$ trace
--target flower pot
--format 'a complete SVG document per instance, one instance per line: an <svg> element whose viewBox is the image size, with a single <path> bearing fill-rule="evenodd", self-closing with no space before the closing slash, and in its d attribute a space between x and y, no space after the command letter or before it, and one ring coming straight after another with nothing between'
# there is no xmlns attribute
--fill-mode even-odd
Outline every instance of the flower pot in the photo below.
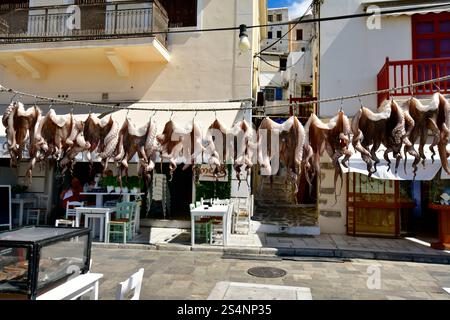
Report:
<svg viewBox="0 0 450 320"><path fill-rule="evenodd" d="M135 194L138 194L139 193L139 189L135 187L133 188L132 188L131 192Z"/></svg>
<svg viewBox="0 0 450 320"><path fill-rule="evenodd" d="M107 186L107 193L109 193L113 192L115 188L113 187L115 186Z"/></svg>
<svg viewBox="0 0 450 320"><path fill-rule="evenodd" d="M122 190L123 193L128 193L129 191L127 187L123 187Z"/></svg>
<svg viewBox="0 0 450 320"><path fill-rule="evenodd" d="M115 192L117 193L121 193L121 188L119 187L115 187Z"/></svg>

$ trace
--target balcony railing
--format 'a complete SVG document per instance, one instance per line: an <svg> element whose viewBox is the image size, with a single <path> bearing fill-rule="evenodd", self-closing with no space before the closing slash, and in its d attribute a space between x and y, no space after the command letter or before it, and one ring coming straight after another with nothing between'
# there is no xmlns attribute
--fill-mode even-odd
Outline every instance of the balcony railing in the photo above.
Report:
<svg viewBox="0 0 450 320"><path fill-rule="evenodd" d="M413 95L424 96L430 95L440 89L442 93L446 94L450 93L450 81L444 81L418 86L413 89L409 85L421 82L450 75L450 58L422 59L398 61L391 61L387 57L385 62L377 77L377 85L379 90L408 86L409 87L388 93L383 93L378 95L378 103L379 105L386 99L397 96L409 96Z"/></svg>
<svg viewBox="0 0 450 320"><path fill-rule="evenodd" d="M167 38L164 32L168 30L169 22L167 13L163 6L156 0L136 1L104 2L97 4L79 5L81 15L79 25L75 24L76 19L72 12L67 13L68 6L36 7L11 11L0 16L0 35L2 43L40 42L47 41L88 40L145 36L155 36L166 47ZM2 19L5 25L1 24Z"/></svg>

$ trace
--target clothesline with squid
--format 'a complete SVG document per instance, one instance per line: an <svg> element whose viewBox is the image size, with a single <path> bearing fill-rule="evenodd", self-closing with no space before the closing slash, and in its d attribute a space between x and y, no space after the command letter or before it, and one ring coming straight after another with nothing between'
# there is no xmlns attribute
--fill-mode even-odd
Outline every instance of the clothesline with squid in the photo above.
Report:
<svg viewBox="0 0 450 320"><path fill-rule="evenodd" d="M154 116L141 128L137 128L128 116L122 125L109 116L101 119L91 112L85 120L76 120L72 113L58 116L52 107L45 116L37 105L26 109L23 103L13 100L3 114L2 122L6 129L6 149L10 156L12 167L17 167L27 148L30 159L27 175L31 181L34 165L48 158L55 159L63 171L72 170L78 155L84 153L89 161L100 160L105 170L109 161L117 164L120 185L121 177L128 174L129 163L137 154L138 160L138 174L150 181L157 160L169 162L171 178L178 165L184 164L183 170L192 169L198 175L198 164L203 163L209 164L217 177L224 174L227 164L232 163L239 183L244 171L249 175L254 165L259 164L261 175L270 176L278 173L279 164L283 164L294 187L293 193L298 193L301 173L305 172L306 182L310 184L320 171L320 159L325 153L331 158L335 171L335 190L340 177L342 186L343 167L348 169L348 160L357 151L367 166L367 174L370 178L375 172L380 161L376 154L382 145L386 148L384 156L391 171L390 153L395 161L394 169L397 174L403 155L405 173L407 156L413 156L412 166L415 177L419 163L426 159L424 150L429 130L434 140L430 146L433 162L437 148L443 170L450 174L447 146L450 133L450 103L440 92L436 92L427 106L413 96L400 106L394 99L385 100L374 112L362 106L354 116L352 123L342 109L326 124L313 113L304 126L295 115L280 124L266 116L257 129L244 119L227 128L217 117L204 134L195 118L189 126L183 128L171 119L165 124L162 133L158 134L158 126ZM450 76L433 80L443 82ZM416 151L415 144L418 140L420 146ZM5 92L15 92L5 88Z"/></svg>

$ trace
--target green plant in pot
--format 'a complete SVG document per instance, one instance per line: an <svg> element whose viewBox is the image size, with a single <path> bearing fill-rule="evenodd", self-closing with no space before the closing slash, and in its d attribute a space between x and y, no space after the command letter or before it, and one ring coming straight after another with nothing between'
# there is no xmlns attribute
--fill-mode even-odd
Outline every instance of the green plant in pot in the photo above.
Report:
<svg viewBox="0 0 450 320"><path fill-rule="evenodd" d="M113 176L107 176L102 178L101 185L106 188L108 193L109 193L113 192L116 187L118 187L118 185L117 178Z"/></svg>
<svg viewBox="0 0 450 320"><path fill-rule="evenodd" d="M142 188L143 188L143 180L141 179L137 176L130 176L132 177L128 177L128 187L131 193L140 193Z"/></svg>

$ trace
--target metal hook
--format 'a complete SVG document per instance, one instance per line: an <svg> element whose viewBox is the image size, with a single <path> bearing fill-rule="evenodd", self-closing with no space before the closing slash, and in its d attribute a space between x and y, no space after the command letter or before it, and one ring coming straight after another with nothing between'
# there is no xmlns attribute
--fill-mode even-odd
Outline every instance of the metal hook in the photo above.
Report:
<svg viewBox="0 0 450 320"><path fill-rule="evenodd" d="M155 116L157 112L155 109L154 113L150 116L150 122L154 116Z"/></svg>
<svg viewBox="0 0 450 320"><path fill-rule="evenodd" d="M11 98L11 102L9 103L12 103L14 99L18 94L19 93L14 93L13 97Z"/></svg>
<svg viewBox="0 0 450 320"><path fill-rule="evenodd" d="M415 97L414 96L414 86L411 84L410 86L411 98Z"/></svg>
<svg viewBox="0 0 450 320"><path fill-rule="evenodd" d="M193 118L193 123L198 113L198 110L196 110Z"/></svg>
<svg viewBox="0 0 450 320"><path fill-rule="evenodd" d="M360 105L361 108L363 108L363 105L360 94L358 94L358 98Z"/></svg>
<svg viewBox="0 0 450 320"><path fill-rule="evenodd" d="M73 114L74 108L73 104L71 104L71 109L70 113Z"/></svg>
<svg viewBox="0 0 450 320"><path fill-rule="evenodd" d="M217 119L217 112L218 111L214 110L215 118L216 121Z"/></svg>
<svg viewBox="0 0 450 320"><path fill-rule="evenodd" d="M441 88L435 83L432 84L437 88L438 92L441 92Z"/></svg>
<svg viewBox="0 0 450 320"><path fill-rule="evenodd" d="M340 107L340 112L344 111L343 110L343 102L344 98L342 97L341 96Z"/></svg>
<svg viewBox="0 0 450 320"><path fill-rule="evenodd" d="M174 112L173 110L171 113L170 120L172 120Z"/></svg>

